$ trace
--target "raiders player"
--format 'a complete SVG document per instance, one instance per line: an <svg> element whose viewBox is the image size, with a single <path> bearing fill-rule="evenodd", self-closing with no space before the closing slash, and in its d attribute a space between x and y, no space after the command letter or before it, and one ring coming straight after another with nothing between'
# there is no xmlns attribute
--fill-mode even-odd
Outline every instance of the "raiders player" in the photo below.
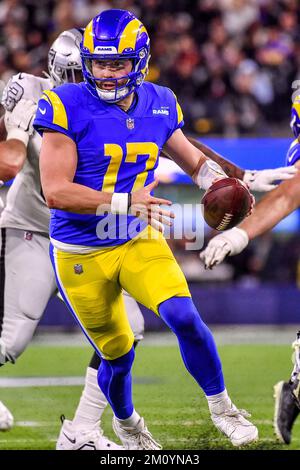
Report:
<svg viewBox="0 0 300 470"><path fill-rule="evenodd" d="M81 62L79 52L81 33L77 28L61 33L50 49L48 58L49 78L43 78L23 73L14 76L7 85L1 101L5 109L5 123L7 134L7 140L0 143L0 179L7 180L16 177L7 195L7 204L0 217L1 239L0 282L0 366L9 361L14 363L30 342L49 299L57 291L54 274L49 257L49 241L48 237L49 213L41 191L38 159L41 142L40 136L33 131L32 124L35 115L37 103L43 91L68 81L76 81L76 73L81 73ZM95 353L86 372L85 386L73 421L65 420L57 443L57 449L64 450L91 449L113 450L122 448L105 438L99 425L101 417L107 402L97 383L97 371L101 361ZM144 320L137 303L126 294L125 301L127 310L136 341L143 337ZM8 409L0 402L0 429L7 430L13 425L13 418Z"/></svg>

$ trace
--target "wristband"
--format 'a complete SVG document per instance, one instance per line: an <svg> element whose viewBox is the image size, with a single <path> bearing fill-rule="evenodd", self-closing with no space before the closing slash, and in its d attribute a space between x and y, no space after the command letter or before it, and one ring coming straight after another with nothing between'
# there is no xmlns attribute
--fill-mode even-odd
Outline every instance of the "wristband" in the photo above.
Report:
<svg viewBox="0 0 300 470"><path fill-rule="evenodd" d="M129 194L127 193L113 193L111 201L111 213L114 214L119 214L126 215L128 212L128 206Z"/></svg>

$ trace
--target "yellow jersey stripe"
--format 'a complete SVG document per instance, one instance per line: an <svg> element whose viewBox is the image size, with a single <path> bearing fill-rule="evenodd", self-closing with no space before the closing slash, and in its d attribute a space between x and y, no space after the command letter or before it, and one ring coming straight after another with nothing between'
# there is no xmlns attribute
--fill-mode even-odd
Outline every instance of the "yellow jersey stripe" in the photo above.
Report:
<svg viewBox="0 0 300 470"><path fill-rule="evenodd" d="M53 109L53 124L59 125L61 127L65 129L68 129L68 120L66 112L65 107L58 95L54 92L48 90L43 93L49 98Z"/></svg>
<svg viewBox="0 0 300 470"><path fill-rule="evenodd" d="M177 115L178 119L177 124L179 124L183 119L183 114L180 106L178 102L177 101L176 99L176 103Z"/></svg>
<svg viewBox="0 0 300 470"><path fill-rule="evenodd" d="M122 53L126 48L131 48L134 50L139 29L142 23L137 19L133 19L135 20L130 21L125 28L121 36L118 48L118 53Z"/></svg>
<svg viewBox="0 0 300 470"><path fill-rule="evenodd" d="M43 94L41 98L42 99L48 102L48 104L52 105L51 104L51 103L47 95L46 96L44 91Z"/></svg>
<svg viewBox="0 0 300 470"><path fill-rule="evenodd" d="M86 47L92 54L94 51L94 42L92 30L93 25L93 21L92 19L85 29L83 41L83 47Z"/></svg>

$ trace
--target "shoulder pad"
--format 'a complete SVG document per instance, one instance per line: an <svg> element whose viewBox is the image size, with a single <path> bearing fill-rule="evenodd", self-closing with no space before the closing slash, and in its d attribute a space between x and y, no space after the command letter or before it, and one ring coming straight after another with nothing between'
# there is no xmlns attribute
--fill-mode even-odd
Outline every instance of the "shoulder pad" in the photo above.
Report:
<svg viewBox="0 0 300 470"><path fill-rule="evenodd" d="M22 99L26 99L31 100L37 103L43 91L48 88L51 88L51 84L50 80L24 73L18 73L12 77L7 84L3 92L1 103L6 111L12 111L18 102Z"/></svg>

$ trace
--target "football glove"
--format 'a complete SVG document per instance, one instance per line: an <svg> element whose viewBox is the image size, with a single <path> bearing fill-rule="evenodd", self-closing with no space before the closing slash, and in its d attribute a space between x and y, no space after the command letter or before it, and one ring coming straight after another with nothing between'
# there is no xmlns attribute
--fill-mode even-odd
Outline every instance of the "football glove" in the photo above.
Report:
<svg viewBox="0 0 300 470"><path fill-rule="evenodd" d="M15 106L12 111L6 111L4 118L5 125L7 132L7 139L11 139L15 138L24 142L25 145L27 145L29 136L32 135L34 130L32 125L36 112L37 104L30 100L21 99Z"/></svg>
<svg viewBox="0 0 300 470"><path fill-rule="evenodd" d="M281 180L285 180L290 179L294 177L298 170L295 166L289 166L287 167L282 167L274 169L268 169L259 171L245 170L243 180L248 186L251 191L266 192L270 191L277 187L276 181Z"/></svg>
<svg viewBox="0 0 300 470"><path fill-rule="evenodd" d="M207 246L200 254L200 258L203 262L206 269L212 269L216 265L220 264L224 260L227 255L232 256L238 254L243 251L248 244L249 240L247 233L243 230L236 227L231 229L220 234L216 236L210 240Z"/></svg>

